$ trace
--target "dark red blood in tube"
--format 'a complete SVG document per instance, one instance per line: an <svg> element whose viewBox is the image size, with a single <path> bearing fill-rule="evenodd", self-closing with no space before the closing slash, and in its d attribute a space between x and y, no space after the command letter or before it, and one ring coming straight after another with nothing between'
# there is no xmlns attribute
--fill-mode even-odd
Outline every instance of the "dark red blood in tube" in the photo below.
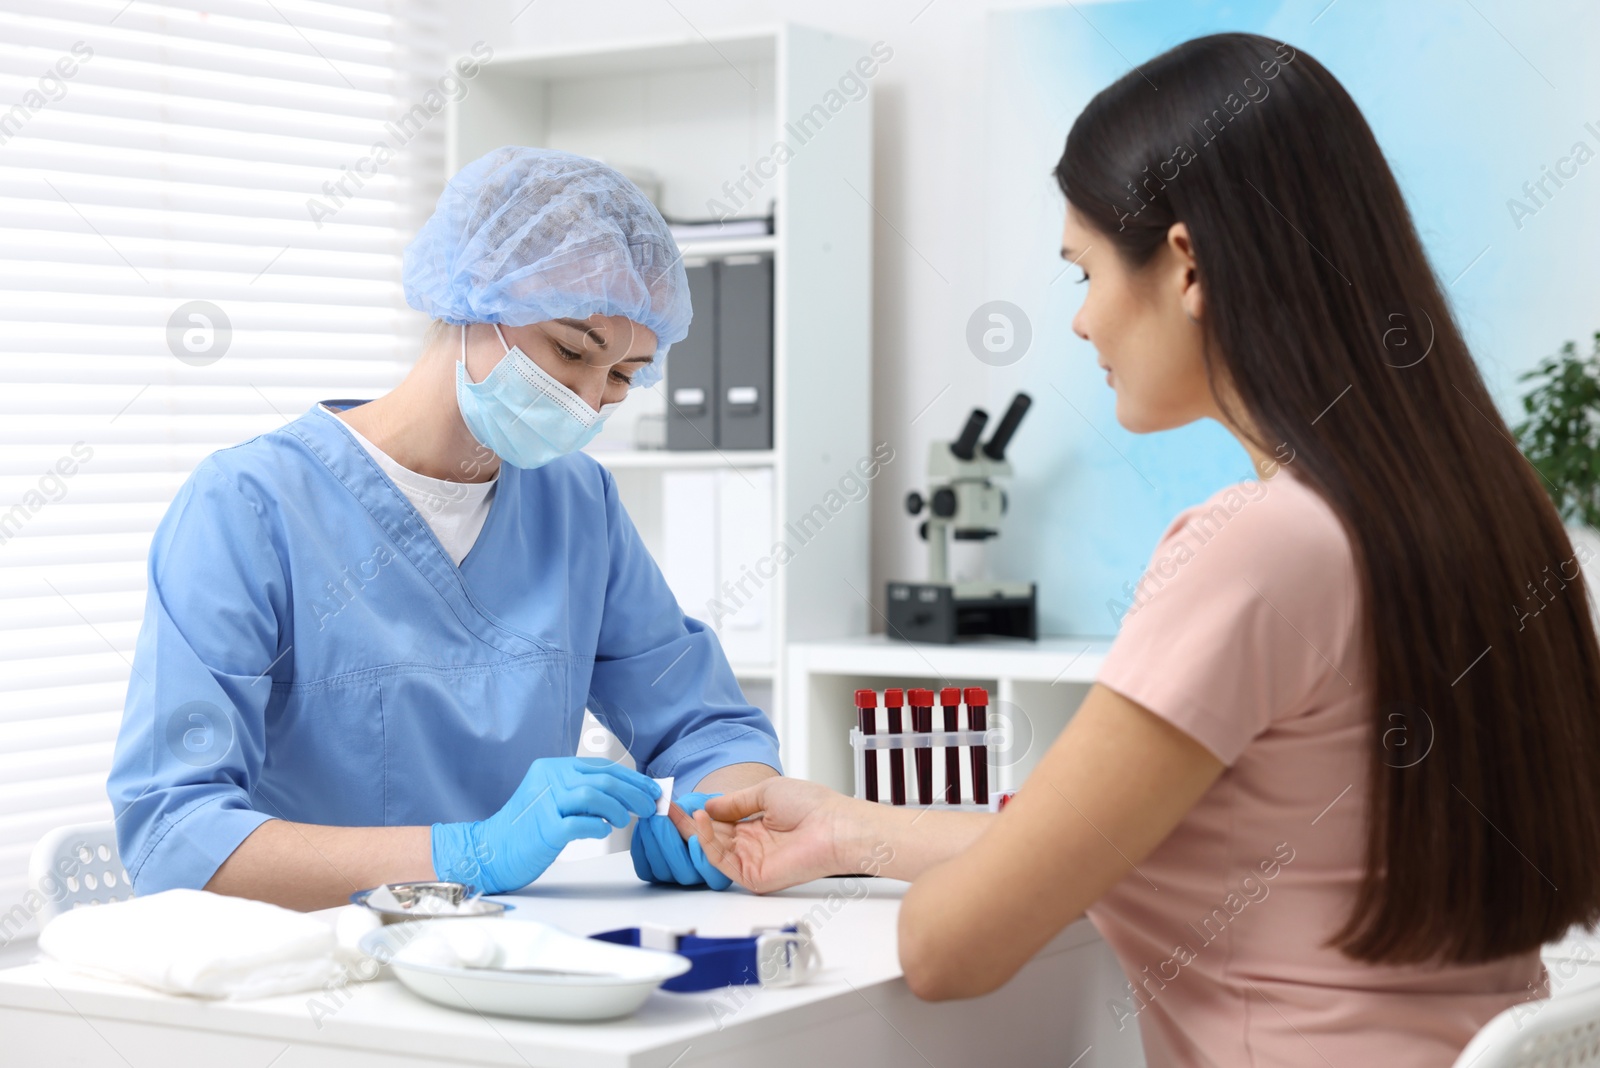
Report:
<svg viewBox="0 0 1600 1068"><path fill-rule="evenodd" d="M946 781L945 800L947 804L959 805L961 800L959 746L950 745L944 747L945 759L945 777ZM959 707L961 703L961 689L954 687L947 687L940 690L940 703L944 709L943 729L948 732L959 731Z"/></svg>
<svg viewBox="0 0 1600 1068"><path fill-rule="evenodd" d="M908 703L911 709L913 731L924 734L932 732L932 707L934 703L934 692L930 689L911 689L908 693ZM926 806L933 804L932 748L928 747L918 747L914 751L919 804Z"/></svg>
<svg viewBox="0 0 1600 1068"><path fill-rule="evenodd" d="M899 748L889 749L891 789L891 800L893 805L906 805L906 792L904 750ZM884 691L884 704L887 716L887 732L891 735L899 735L903 733L902 707L904 702L904 691L898 688L891 688Z"/></svg>
<svg viewBox="0 0 1600 1068"><path fill-rule="evenodd" d="M877 694L875 690L858 688L855 692L855 705L857 712L859 730L864 735L874 735L876 731L876 722ZM874 802L878 801L878 750L868 748L863 750L864 778L863 782L865 799Z"/></svg>
<svg viewBox="0 0 1600 1068"><path fill-rule="evenodd" d="M969 755L975 804L984 805L988 804L987 747L982 745L970 746ZM974 731L986 731L987 725L988 693L983 687L968 687L965 691L965 699L968 709L968 729Z"/></svg>

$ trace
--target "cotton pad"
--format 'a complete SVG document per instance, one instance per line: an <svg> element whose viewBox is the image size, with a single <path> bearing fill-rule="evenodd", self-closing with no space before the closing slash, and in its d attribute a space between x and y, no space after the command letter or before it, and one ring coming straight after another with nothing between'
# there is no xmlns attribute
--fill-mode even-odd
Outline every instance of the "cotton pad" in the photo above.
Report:
<svg viewBox="0 0 1600 1068"><path fill-rule="evenodd" d="M661 789L661 793L656 802L656 816L667 816L673 799L673 788L675 776L661 777L652 779Z"/></svg>

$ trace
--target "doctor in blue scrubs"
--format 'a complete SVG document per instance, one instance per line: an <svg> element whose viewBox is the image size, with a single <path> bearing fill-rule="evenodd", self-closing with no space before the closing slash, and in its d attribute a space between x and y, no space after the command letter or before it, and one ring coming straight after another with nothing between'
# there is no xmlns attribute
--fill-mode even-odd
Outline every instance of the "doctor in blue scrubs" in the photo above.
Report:
<svg viewBox="0 0 1600 1068"><path fill-rule="evenodd" d="M434 320L422 356L395 390L370 402L326 401L282 428L207 457L180 490L151 542L148 599L109 785L122 858L139 894L192 886L308 910L343 903L353 891L393 881L455 879L503 893L535 881L565 845L638 822L633 837L634 868L647 881L726 888L728 881L656 811L657 777L675 776L683 810L780 772L776 735L766 716L745 701L714 634L683 614L620 502L612 475L580 450L631 389L660 382L668 346L686 335L691 313L681 257L660 214L632 184L602 163L554 151L503 147L464 168L404 255L405 296ZM639 769L576 756L586 707L626 745Z"/></svg>

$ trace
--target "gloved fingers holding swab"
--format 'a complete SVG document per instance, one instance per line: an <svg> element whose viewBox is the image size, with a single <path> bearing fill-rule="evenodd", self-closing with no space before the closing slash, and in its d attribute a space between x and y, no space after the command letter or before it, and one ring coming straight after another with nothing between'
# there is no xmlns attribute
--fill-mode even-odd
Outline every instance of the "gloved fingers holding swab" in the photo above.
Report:
<svg viewBox="0 0 1600 1068"><path fill-rule="evenodd" d="M700 811L706 802L722 795L716 794L689 793L678 798L667 807L664 814L641 820L634 832L635 844L633 853L636 872L647 881L680 886L706 886L715 890L726 890L732 882L705 860L703 853L697 854L692 841L693 824L691 814Z"/></svg>
<svg viewBox="0 0 1600 1068"><path fill-rule="evenodd" d="M473 883L486 894L501 893L519 889L539 877L567 844L583 838L604 838L614 828L627 826L633 815L653 818L660 787L648 777L613 762L594 762L572 757L534 759L517 789L499 812L485 820L432 824L432 852L436 877Z"/></svg>

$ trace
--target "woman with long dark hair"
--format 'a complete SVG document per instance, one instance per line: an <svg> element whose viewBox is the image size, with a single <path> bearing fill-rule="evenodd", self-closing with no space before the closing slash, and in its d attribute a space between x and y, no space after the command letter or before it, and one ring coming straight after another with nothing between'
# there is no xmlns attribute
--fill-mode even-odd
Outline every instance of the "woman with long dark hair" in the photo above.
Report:
<svg viewBox="0 0 1600 1068"><path fill-rule="evenodd" d="M1062 255L1082 269L1088 290L1073 329L1097 348L1125 428L1149 433L1212 417L1237 436L1261 475L1178 515L1163 538L1092 690L1002 816L916 812L856 802L811 784L776 779L709 803L690 825L714 864L758 892L864 864L914 882L900 912L900 954L908 984L924 998L973 997L1001 986L1065 925L1086 912L1118 953L1130 985L1112 1012L1140 1025L1150 1064L1446 1064L1495 1013L1546 991L1538 947L1600 917L1600 651L1573 549L1535 470L1519 455L1464 342L1390 170L1356 104L1312 56L1258 35L1225 34L1185 42L1100 92L1073 125L1055 175L1067 201ZM1533 619L1518 608L1535 586L1552 602Z"/></svg>

